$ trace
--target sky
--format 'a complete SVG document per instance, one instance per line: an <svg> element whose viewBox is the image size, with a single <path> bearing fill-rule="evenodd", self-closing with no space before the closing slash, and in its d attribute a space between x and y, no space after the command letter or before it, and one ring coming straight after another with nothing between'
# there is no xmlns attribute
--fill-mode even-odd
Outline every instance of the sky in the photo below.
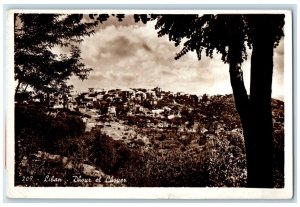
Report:
<svg viewBox="0 0 300 207"><path fill-rule="evenodd" d="M80 46L82 53L82 60L85 65L94 69L89 76L88 80L82 81L75 77L70 78L69 84L74 85L74 90L85 91L90 87L107 89L152 88L159 87L166 91L182 92L199 95L206 93L211 95L218 94L232 94L229 76L229 65L222 62L220 56L215 54L213 60L203 55L201 61L198 60L195 52L190 52L177 60L174 59L175 55L181 50L182 46L175 47L174 43L169 41L167 36L158 37L157 32L154 28L155 22L153 21L146 24L141 23L134 23L133 16L126 16L123 22L118 22L115 18L111 18L103 24L100 24L95 30L95 34L89 37L85 37ZM274 58L274 67L272 96L279 99L283 99L284 90L283 87L283 69L284 41L281 40L280 45L275 49ZM249 50L248 60L242 64L246 89L249 91L249 79L251 51Z"/></svg>

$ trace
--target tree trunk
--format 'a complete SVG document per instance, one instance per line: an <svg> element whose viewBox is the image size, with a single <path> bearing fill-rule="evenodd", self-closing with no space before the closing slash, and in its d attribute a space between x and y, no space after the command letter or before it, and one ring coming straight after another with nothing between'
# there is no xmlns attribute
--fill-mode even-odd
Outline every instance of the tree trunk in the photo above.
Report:
<svg viewBox="0 0 300 207"><path fill-rule="evenodd" d="M243 134L244 138L246 151L247 167L247 175L249 175L249 171L253 171L251 169L252 166L247 165L249 164L248 159L252 160L251 159L251 154L252 156L251 149L247 146L249 146L249 140L251 140L251 124L249 112L249 104L250 106L249 100L243 79L243 75L239 58L241 54L241 50L240 49L237 45L233 44L229 47L229 61L230 59L229 66L230 80L233 92L235 103L236 108L239 115L243 130ZM247 186L249 182L250 181L247 181ZM249 176L246 177L249 178Z"/></svg>
<svg viewBox="0 0 300 207"><path fill-rule="evenodd" d="M25 88L24 88L23 92L26 92L27 88L29 84L26 84Z"/></svg>
<svg viewBox="0 0 300 207"><path fill-rule="evenodd" d="M18 92L20 87L21 81L19 79L18 82L17 86L15 90L15 96Z"/></svg>
<svg viewBox="0 0 300 207"><path fill-rule="evenodd" d="M272 125L271 96L273 61L273 50L272 33L272 26L267 18L261 18L259 17L257 21L256 35L254 39L251 61L251 76L250 97L249 99L244 85L243 76L239 61L240 54L241 52L238 45L232 44L229 48L229 57L230 63L229 68L231 84L235 101L236 108L239 114L243 129L246 150L247 168L247 187L264 187L268 188L273 187L273 148Z"/></svg>
<svg viewBox="0 0 300 207"><path fill-rule="evenodd" d="M248 178L248 187L260 187L269 188L273 187L273 137L272 133L273 131L271 101L272 80L273 68L273 47L274 43L272 39L272 21L270 16L266 15L257 17L255 30L256 34L255 38L253 40L253 48L251 60L251 73L250 96L250 105L251 139L249 139L246 148L247 152Z"/></svg>
<svg viewBox="0 0 300 207"><path fill-rule="evenodd" d="M235 59L231 58L229 66L230 79L234 97L235 101L235 105L238 113L240 117L244 133L244 134L248 135L249 121L249 100L246 89L244 83L242 70L241 68L241 64L237 61ZM234 53L236 52L240 52L240 50L235 50L236 48L231 47L230 52Z"/></svg>

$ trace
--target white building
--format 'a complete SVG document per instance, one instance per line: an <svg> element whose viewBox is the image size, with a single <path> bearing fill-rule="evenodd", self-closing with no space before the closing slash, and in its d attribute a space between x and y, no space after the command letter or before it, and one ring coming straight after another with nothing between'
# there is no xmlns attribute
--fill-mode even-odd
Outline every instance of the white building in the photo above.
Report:
<svg viewBox="0 0 300 207"><path fill-rule="evenodd" d="M116 116L116 107L114 106L112 106L108 108L108 115L112 116Z"/></svg>
<svg viewBox="0 0 300 207"><path fill-rule="evenodd" d="M138 93L137 91L135 95L138 100L142 101L146 99L147 97L146 93L142 92L143 91L138 91Z"/></svg>

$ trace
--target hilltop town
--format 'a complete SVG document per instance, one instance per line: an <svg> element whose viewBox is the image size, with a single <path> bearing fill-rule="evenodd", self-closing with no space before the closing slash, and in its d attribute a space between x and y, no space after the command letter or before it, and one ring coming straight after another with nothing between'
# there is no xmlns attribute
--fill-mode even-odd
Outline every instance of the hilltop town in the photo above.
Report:
<svg viewBox="0 0 300 207"><path fill-rule="evenodd" d="M166 140L170 137L174 140L167 142L160 142L159 147L162 150L174 147L175 138L179 136L188 137L193 136L194 142L200 141L198 139L206 134L212 134L220 136L220 133L229 132L242 136L242 130L239 118L234 103L234 99L232 95L215 95L211 96L206 94L200 96L177 92L163 91L161 88L157 87L152 89L134 88L127 90L115 89L107 90L96 88L89 88L87 92L79 92L73 91L69 93L56 95L52 94L48 100L48 107L54 117L63 111L73 114L83 122L85 132L90 132L99 130L113 139L124 143L131 148L142 149L155 149L156 139L161 141ZM274 135L280 137L283 130L284 108L284 102L274 99L272 101L273 113ZM43 102L47 97L36 97L32 102ZM181 140L181 141L190 143L191 140L187 141Z"/></svg>
<svg viewBox="0 0 300 207"><path fill-rule="evenodd" d="M175 127L175 123L171 124L171 120L177 120L190 113L193 112L201 98L208 99L208 95L200 96L186 94L182 92L174 93L169 91L167 92L160 90L162 89L157 87L153 89L135 89L125 90L117 89L105 91L104 89L90 88L88 92L72 92L66 95L51 96L50 105L53 109L66 108L72 111L78 111L83 115L82 118L86 125L86 131L90 131L94 128L103 126L103 124L100 120L104 121L104 118L112 120L123 119L126 117L143 117L147 119L147 127L154 127L156 123L158 128L166 128ZM186 120L186 125L189 125L189 130L195 130L194 124L190 120ZM153 121L155 117L156 122Z"/></svg>

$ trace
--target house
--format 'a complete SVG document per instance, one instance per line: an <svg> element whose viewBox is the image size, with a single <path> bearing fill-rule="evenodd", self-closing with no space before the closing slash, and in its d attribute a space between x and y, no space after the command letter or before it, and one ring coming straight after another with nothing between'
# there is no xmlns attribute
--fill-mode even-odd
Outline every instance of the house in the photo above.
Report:
<svg viewBox="0 0 300 207"><path fill-rule="evenodd" d="M94 88L88 88L89 93L93 93L94 92Z"/></svg>
<svg viewBox="0 0 300 207"><path fill-rule="evenodd" d="M183 92L177 92L176 94L177 98L178 96L182 96L187 95Z"/></svg>
<svg viewBox="0 0 300 207"><path fill-rule="evenodd" d="M160 123L157 124L158 128L164 128L164 124L160 122Z"/></svg>
<svg viewBox="0 0 300 207"><path fill-rule="evenodd" d="M168 118L169 119L174 119L176 117L173 113L172 115L168 115L167 119Z"/></svg>
<svg viewBox="0 0 300 207"><path fill-rule="evenodd" d="M156 116L161 116L161 115L164 111L164 109L153 109L155 110L151 110L151 111L153 115L153 116L158 117Z"/></svg>
<svg viewBox="0 0 300 207"><path fill-rule="evenodd" d="M55 103L53 107L55 109L62 109L63 107L63 103L61 102L57 102L59 103Z"/></svg>
<svg viewBox="0 0 300 207"><path fill-rule="evenodd" d="M170 112L171 110L171 108L166 106L165 107L164 105L163 110Z"/></svg>
<svg viewBox="0 0 300 207"><path fill-rule="evenodd" d="M157 97L156 96L156 92L152 90L147 90L146 95L148 100L149 99L156 99Z"/></svg>
<svg viewBox="0 0 300 207"><path fill-rule="evenodd" d="M138 91L137 93L136 91L136 95L135 93L137 100L142 101L146 99L147 97L146 93L142 92L143 91Z"/></svg>
<svg viewBox="0 0 300 207"><path fill-rule="evenodd" d="M102 93L106 91L102 88L94 88L94 92L97 93Z"/></svg>
<svg viewBox="0 0 300 207"><path fill-rule="evenodd" d="M96 124L97 123L89 122L87 124L86 122L86 127L85 131L91 131L95 128Z"/></svg>
<svg viewBox="0 0 300 207"><path fill-rule="evenodd" d="M122 99L120 97L116 97L114 98L113 98L112 102L115 103L122 103Z"/></svg>
<svg viewBox="0 0 300 207"><path fill-rule="evenodd" d="M162 91L162 89L158 87L154 87L156 88L152 89L152 91L155 91L156 95L156 96L160 96L160 94Z"/></svg>
<svg viewBox="0 0 300 207"><path fill-rule="evenodd" d="M99 100L103 100L104 94L105 96L105 91L101 92L97 92L96 95L96 99Z"/></svg>
<svg viewBox="0 0 300 207"><path fill-rule="evenodd" d="M103 92L105 90L102 88L88 88L90 94L91 93Z"/></svg>
<svg viewBox="0 0 300 207"><path fill-rule="evenodd" d="M88 121L88 118L86 117L82 117L82 121L85 123L89 122Z"/></svg>
<svg viewBox="0 0 300 207"><path fill-rule="evenodd" d="M115 117L116 115L116 107L114 106L110 106L108 109L108 115L113 116Z"/></svg>
<svg viewBox="0 0 300 207"><path fill-rule="evenodd" d="M131 100L136 97L136 92L134 90L130 89L128 90L122 90L120 93L123 99L126 98Z"/></svg>
<svg viewBox="0 0 300 207"><path fill-rule="evenodd" d="M88 102L92 102L97 100L96 95L97 94L92 94L88 93L84 95L84 99Z"/></svg>
<svg viewBox="0 0 300 207"><path fill-rule="evenodd" d="M69 110L74 111L77 107L77 103L74 101L69 102L67 103L67 107Z"/></svg>
<svg viewBox="0 0 300 207"><path fill-rule="evenodd" d="M151 110L150 110L147 108L143 108L143 111L146 116L152 116L152 114Z"/></svg>

